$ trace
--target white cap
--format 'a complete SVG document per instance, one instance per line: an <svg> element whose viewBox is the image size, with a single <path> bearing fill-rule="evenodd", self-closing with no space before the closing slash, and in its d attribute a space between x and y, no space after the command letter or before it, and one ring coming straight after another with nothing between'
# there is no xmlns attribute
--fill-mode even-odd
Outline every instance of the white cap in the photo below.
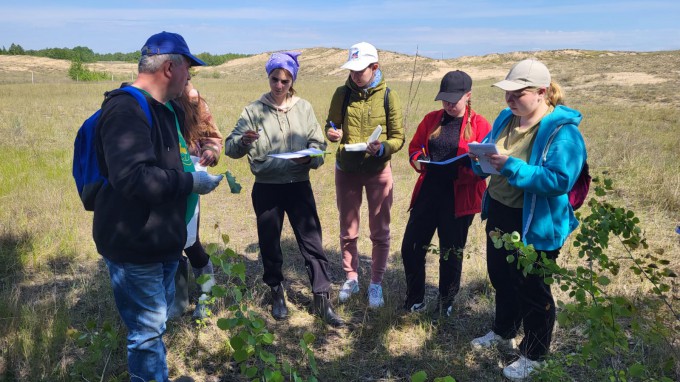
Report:
<svg viewBox="0 0 680 382"><path fill-rule="evenodd" d="M491 85L506 91L515 91L529 87L546 88L550 86L551 80L551 76L547 67L542 63L536 60L531 59L527 59L519 62L514 65L504 80Z"/></svg>
<svg viewBox="0 0 680 382"><path fill-rule="evenodd" d="M347 69L353 71L361 71L371 64L379 61L378 56L378 52L374 46L366 42L360 42L350 47L349 50L348 61L340 67L343 69Z"/></svg>

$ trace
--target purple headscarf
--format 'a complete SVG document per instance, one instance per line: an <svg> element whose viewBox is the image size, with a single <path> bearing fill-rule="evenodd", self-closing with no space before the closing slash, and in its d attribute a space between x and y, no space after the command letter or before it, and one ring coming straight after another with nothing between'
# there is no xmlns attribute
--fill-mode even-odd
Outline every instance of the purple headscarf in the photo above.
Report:
<svg viewBox="0 0 680 382"><path fill-rule="evenodd" d="M271 55L265 66L268 76L273 70L281 68L287 70L292 76L293 82L296 80L299 64L296 58L302 53L298 52L276 52Z"/></svg>

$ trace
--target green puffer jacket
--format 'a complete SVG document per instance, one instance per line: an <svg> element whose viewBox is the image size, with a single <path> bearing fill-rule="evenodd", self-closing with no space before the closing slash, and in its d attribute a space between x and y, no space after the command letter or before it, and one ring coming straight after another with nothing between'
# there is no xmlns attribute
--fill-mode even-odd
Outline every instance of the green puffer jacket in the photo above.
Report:
<svg viewBox="0 0 680 382"><path fill-rule="evenodd" d="M359 89L349 77L344 85L337 88L332 98L326 123L325 130L332 128L329 121L333 121L337 128L342 127L343 134L337 153L337 166L344 172L377 173L386 167L393 153L399 151L404 145L404 133L402 121L402 113L400 101L394 90L390 89L389 96L389 116L385 116L384 97L387 86L383 77L376 87L365 90ZM346 152L343 145L348 144L366 142L377 125L383 126L383 131L379 139L384 145L384 154L380 157L372 156L365 152ZM341 121L342 115L342 107L347 89L352 90L344 121Z"/></svg>
<svg viewBox="0 0 680 382"><path fill-rule="evenodd" d="M298 164L291 160L272 158L268 154L292 152L309 148L325 150L326 146L322 131L310 103L296 96L289 99L288 110L278 110L265 95L245 107L233 131L227 138L225 144L225 154L232 158L241 158L247 154L251 171L255 176L255 181L260 183L279 184L291 183L309 180L309 170L319 168L324 162L323 157L313 157L308 164ZM244 146L241 142L242 136L248 129L258 132L260 136L252 145Z"/></svg>

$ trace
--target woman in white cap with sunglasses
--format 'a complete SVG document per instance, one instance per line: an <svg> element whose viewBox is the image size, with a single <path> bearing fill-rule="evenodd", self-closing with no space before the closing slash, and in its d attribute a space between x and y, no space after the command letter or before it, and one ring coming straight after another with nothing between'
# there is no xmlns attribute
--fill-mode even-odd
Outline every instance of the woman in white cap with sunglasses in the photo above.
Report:
<svg viewBox="0 0 680 382"><path fill-rule="evenodd" d="M340 142L337 150L335 170L336 194L340 225L340 242L344 269L347 279L339 293L339 300L343 302L359 291L358 274L358 233L363 189L366 189L370 235L372 246L371 280L368 289L368 303L371 308L384 306L382 282L390 249L390 211L393 200L393 182L390 162L391 156L402 148L404 141L401 105L395 93L388 88L379 64L378 52L374 46L363 41L350 47L348 60L341 68L349 70L349 75L344 85L336 89L330 104L326 126L326 135L331 142Z"/></svg>
<svg viewBox="0 0 680 382"><path fill-rule="evenodd" d="M410 163L419 174L411 199L410 214L403 238L401 252L407 284L404 309L416 312L425 310L425 274L426 252L436 230L439 238L439 292L435 308L435 315L450 316L454 299L460 288L464 248L467 240L468 230L475 214L481 212L481 200L487 184L483 178L473 173L467 153L469 142L482 140L490 130L490 124L485 118L474 111L471 106L472 79L467 73L458 70L447 73L441 80L440 90L435 99L441 101L442 108L427 114L420 123L408 147ZM458 157L456 161L447 162Z"/></svg>
<svg viewBox="0 0 680 382"><path fill-rule="evenodd" d="M516 251L495 247L488 233L497 230L507 233L518 232L525 245L533 245L537 252L545 252L548 258L555 260L568 235L578 226L567 194L579 177L587 156L584 140L578 129L582 117L579 111L564 106L562 89L552 80L548 68L538 60L526 59L514 65L504 80L493 85L505 91L505 100L508 107L501 112L494 122L492 130L483 142L494 143L499 154L486 155L486 159L499 174L491 174L481 216L487 218L487 268L491 282L495 289L496 313L491 332L470 342L474 348L483 348L498 344L515 347L514 339L522 325L524 330L524 336L519 346L520 357L503 369L504 376L514 381L526 380L542 362L550 347L556 312L550 286L544 282L544 275L523 274L515 262L508 263L507 256L516 256ZM475 172L484 175L477 156L470 154Z"/></svg>

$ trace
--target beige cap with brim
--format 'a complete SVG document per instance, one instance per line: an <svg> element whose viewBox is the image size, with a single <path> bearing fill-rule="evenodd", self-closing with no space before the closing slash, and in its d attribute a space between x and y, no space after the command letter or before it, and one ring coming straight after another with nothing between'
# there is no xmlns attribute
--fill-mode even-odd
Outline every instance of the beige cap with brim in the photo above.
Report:
<svg viewBox="0 0 680 382"><path fill-rule="evenodd" d="M550 86L551 80L551 76L547 67L542 63L536 60L531 59L527 59L519 62L514 65L504 80L491 85L506 91L515 91L529 87L546 88Z"/></svg>

